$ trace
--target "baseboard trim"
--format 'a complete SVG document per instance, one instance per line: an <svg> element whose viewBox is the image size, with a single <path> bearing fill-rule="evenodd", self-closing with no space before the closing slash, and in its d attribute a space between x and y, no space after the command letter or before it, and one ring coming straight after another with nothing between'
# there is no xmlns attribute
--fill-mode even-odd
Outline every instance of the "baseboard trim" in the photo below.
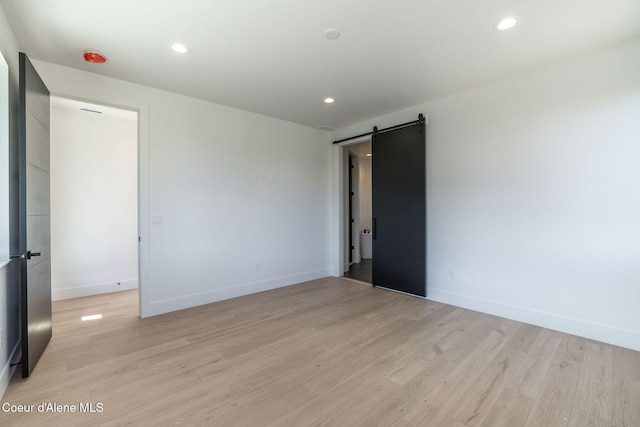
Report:
<svg viewBox="0 0 640 427"><path fill-rule="evenodd" d="M207 304L269 290L330 276L329 269L322 269L303 273L286 276L229 287L196 294L189 295L176 298L156 301L151 302L147 310L142 311L149 314L143 317L148 317Z"/></svg>
<svg viewBox="0 0 640 427"><path fill-rule="evenodd" d="M3 397L12 376L16 367L15 366L11 366L14 360L17 360L21 342L20 339L16 344L11 353L5 364L2 368L2 371L0 377L0 399Z"/></svg>
<svg viewBox="0 0 640 427"><path fill-rule="evenodd" d="M454 293L438 289L427 289L427 299L472 310L502 317L582 337L635 350L640 352L640 332L615 327L547 312L539 311L524 307L511 305L461 294Z"/></svg>
<svg viewBox="0 0 640 427"><path fill-rule="evenodd" d="M57 289L52 289L52 300L55 301L81 297L91 296L96 295L133 289L138 288L138 279L136 278L117 281L73 287Z"/></svg>

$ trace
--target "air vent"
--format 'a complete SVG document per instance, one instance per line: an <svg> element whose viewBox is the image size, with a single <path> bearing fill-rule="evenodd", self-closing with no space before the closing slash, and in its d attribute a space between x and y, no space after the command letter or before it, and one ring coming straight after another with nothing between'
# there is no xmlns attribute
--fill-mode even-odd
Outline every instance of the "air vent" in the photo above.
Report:
<svg viewBox="0 0 640 427"><path fill-rule="evenodd" d="M332 132L336 130L337 129L327 125L321 125L323 126L319 126L318 129Z"/></svg>
<svg viewBox="0 0 640 427"><path fill-rule="evenodd" d="M97 110L93 110L84 108L80 108L81 111L89 112L98 114L102 114L102 112Z"/></svg>

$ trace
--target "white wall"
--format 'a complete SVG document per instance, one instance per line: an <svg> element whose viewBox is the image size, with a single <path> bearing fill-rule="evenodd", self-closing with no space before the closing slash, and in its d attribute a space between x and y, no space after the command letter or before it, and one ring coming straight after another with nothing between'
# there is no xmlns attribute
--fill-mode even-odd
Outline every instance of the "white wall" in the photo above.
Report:
<svg viewBox="0 0 640 427"><path fill-rule="evenodd" d="M359 231L368 230L372 230L372 162L370 157L361 157L359 159L359 209L360 219L359 223L360 227Z"/></svg>
<svg viewBox="0 0 640 427"><path fill-rule="evenodd" d="M8 153L9 165L4 161L0 160L0 173L9 178L8 185L8 192L0 190L0 205L8 207L9 223L9 252L17 253L19 249L18 233L12 231L17 229L18 225L17 206L17 176L15 168L10 167L17 159L18 123L18 46L3 9L0 4L0 50L9 67L9 145L7 154L6 147L0 148L5 152L0 155L0 159L5 158ZM20 342L19 319L20 298L19 293L19 261L15 260L5 264L6 259L0 259L0 329L2 333L0 349L0 397L4 392L14 369L10 367L11 363L20 359L19 346Z"/></svg>
<svg viewBox="0 0 640 427"><path fill-rule="evenodd" d="M640 350L640 192L638 188L640 178L640 39L627 43L542 68L337 131L334 139L365 132L374 125L383 127L413 119L419 112L428 115L427 138L427 298L523 321Z"/></svg>
<svg viewBox="0 0 640 427"><path fill-rule="evenodd" d="M329 199L330 193L329 136L327 132L99 75L39 61L32 62L53 94L125 106L140 105L140 159L141 309L143 317L327 276L329 272ZM162 224L151 224L151 216L162 219Z"/></svg>
<svg viewBox="0 0 640 427"><path fill-rule="evenodd" d="M137 194L137 122L135 112L127 119L51 105L51 201L52 267L52 299L57 300L137 288L138 263Z"/></svg>
<svg viewBox="0 0 640 427"><path fill-rule="evenodd" d="M10 330L11 321L8 317L11 303L9 296L8 272L7 267L9 263L9 145L9 68L0 51L0 397L6 388L10 377L10 361L13 351L7 339L7 334Z"/></svg>
<svg viewBox="0 0 640 427"><path fill-rule="evenodd" d="M351 219L349 213L349 176L350 172L349 159L349 152L345 150L344 154L341 160L342 165L341 172L345 174L345 178L342 186L341 187L341 200L344 207L341 211L342 227L343 238L342 251L343 255L342 260L342 267L339 274L333 274L335 275L341 276L350 269L351 248L349 246L350 241L349 237L352 232L349 225Z"/></svg>
<svg viewBox="0 0 640 427"><path fill-rule="evenodd" d="M9 67L0 51L0 201L8 201L9 195L9 93ZM9 251L9 210L8 203L0 203L0 261L8 259Z"/></svg>

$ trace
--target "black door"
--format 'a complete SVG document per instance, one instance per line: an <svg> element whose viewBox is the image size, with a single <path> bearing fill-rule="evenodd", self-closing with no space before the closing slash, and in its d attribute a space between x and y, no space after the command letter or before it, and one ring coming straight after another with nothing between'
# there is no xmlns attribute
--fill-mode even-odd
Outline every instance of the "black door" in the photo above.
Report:
<svg viewBox="0 0 640 427"><path fill-rule="evenodd" d="M374 133L372 140L372 182L373 234L373 285L422 296L426 295L426 156L424 123L418 122L417 124L381 133Z"/></svg>
<svg viewBox="0 0 640 427"><path fill-rule="evenodd" d="M49 92L31 63L25 54L20 53L19 64L19 171L21 283L22 375L28 377L44 351L52 335L51 296L50 220L50 195Z"/></svg>

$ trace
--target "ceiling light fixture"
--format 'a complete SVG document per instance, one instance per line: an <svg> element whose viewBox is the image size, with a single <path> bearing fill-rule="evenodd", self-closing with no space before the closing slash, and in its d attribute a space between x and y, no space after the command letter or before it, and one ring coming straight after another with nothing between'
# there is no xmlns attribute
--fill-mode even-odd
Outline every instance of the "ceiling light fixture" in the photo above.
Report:
<svg viewBox="0 0 640 427"><path fill-rule="evenodd" d="M518 21L516 17L511 16L503 19L498 22L494 27L497 31L504 31L509 29L513 27L517 24Z"/></svg>
<svg viewBox="0 0 640 427"><path fill-rule="evenodd" d="M334 98L328 97L324 99L324 102L328 104L331 104L335 102Z"/></svg>
<svg viewBox="0 0 640 427"><path fill-rule="evenodd" d="M172 43L171 48L174 52L183 54L189 52L189 51L188 47L181 43Z"/></svg>
<svg viewBox="0 0 640 427"><path fill-rule="evenodd" d="M328 28L324 30L323 34L326 39L330 40L334 40L340 37L341 33L338 29L334 28Z"/></svg>
<svg viewBox="0 0 640 427"><path fill-rule="evenodd" d="M89 51L85 52L84 52L83 56L85 61L91 63L101 64L106 62L106 57L96 52Z"/></svg>

